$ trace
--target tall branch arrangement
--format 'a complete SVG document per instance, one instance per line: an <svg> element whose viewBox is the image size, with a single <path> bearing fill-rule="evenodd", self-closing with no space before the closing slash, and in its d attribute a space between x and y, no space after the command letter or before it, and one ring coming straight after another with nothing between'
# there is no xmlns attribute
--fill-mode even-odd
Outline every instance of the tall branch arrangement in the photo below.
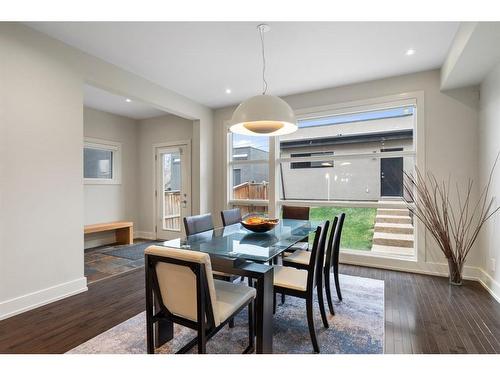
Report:
<svg viewBox="0 0 500 375"><path fill-rule="evenodd" d="M457 285L461 283L463 265L483 226L500 208L500 206L494 207L494 198L489 195L494 171L500 156L499 152L490 171L488 182L481 190L479 197L475 202L472 198L473 180L469 178L465 191L461 191L457 182L456 187L456 202L451 204L451 185L450 180L440 183L432 173L428 173L424 176L417 168L414 176L405 172L404 185L405 194L404 199L410 212L422 222L435 240L448 260L450 268L450 280Z"/></svg>

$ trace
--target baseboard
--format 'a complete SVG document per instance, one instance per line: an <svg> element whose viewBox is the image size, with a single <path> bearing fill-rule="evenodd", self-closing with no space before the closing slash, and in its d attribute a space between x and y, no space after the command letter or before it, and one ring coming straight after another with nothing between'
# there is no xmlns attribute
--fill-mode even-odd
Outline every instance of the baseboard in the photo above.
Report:
<svg viewBox="0 0 500 375"><path fill-rule="evenodd" d="M8 300L0 302L0 320L2 320L24 312L80 293L88 290L86 276L78 279L67 282L21 296Z"/></svg>
<svg viewBox="0 0 500 375"><path fill-rule="evenodd" d="M488 274L482 269L478 268L479 272L480 272L477 279L482 285L493 297L496 301L500 303L500 283L496 281Z"/></svg>
<svg viewBox="0 0 500 375"><path fill-rule="evenodd" d="M429 269L419 268L411 266L407 267L399 265L395 265L375 263L368 261L360 261L352 259L343 259L340 263L375 268L386 269L396 271L407 272L421 274L444 277L449 277L448 269L448 265L443 263L429 263ZM478 281L496 301L500 303L500 283L497 282L480 267L464 266L463 278L469 280Z"/></svg>
<svg viewBox="0 0 500 375"><path fill-rule="evenodd" d="M139 231L135 231L134 234L134 238L148 239L152 240L156 240L156 234L155 232Z"/></svg>

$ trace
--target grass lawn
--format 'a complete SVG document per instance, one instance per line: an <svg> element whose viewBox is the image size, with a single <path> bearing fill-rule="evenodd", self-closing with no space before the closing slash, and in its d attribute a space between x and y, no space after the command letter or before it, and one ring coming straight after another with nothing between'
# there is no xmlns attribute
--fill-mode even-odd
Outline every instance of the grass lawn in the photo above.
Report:
<svg viewBox="0 0 500 375"><path fill-rule="evenodd" d="M310 212L310 220L329 220L332 222L335 216L343 212L346 214L342 233L341 244L341 248L360 250L371 250L376 212L376 208L356 208L334 207L313 207Z"/></svg>

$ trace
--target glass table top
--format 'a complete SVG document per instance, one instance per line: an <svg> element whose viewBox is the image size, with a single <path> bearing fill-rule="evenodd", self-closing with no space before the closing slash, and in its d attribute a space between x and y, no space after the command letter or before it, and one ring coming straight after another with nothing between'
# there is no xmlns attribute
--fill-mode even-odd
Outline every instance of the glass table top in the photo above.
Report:
<svg viewBox="0 0 500 375"><path fill-rule="evenodd" d="M239 223L189 236L163 242L161 246L205 252L213 256L217 256L233 258L242 258L248 260L260 262L266 262L273 258L314 231L322 222L302 220L282 219L277 226L270 231L265 233L255 233L246 229Z"/></svg>

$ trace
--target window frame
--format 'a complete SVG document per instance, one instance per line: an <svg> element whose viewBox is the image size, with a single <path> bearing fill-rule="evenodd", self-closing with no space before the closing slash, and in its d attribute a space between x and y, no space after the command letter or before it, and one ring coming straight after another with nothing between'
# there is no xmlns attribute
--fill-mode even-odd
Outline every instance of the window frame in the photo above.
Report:
<svg viewBox="0 0 500 375"><path fill-rule="evenodd" d="M415 120L413 132L413 147L412 151L387 152L374 154L338 154L328 157L334 161L371 157L398 157L412 156L417 167L422 171L426 171L425 132L425 113L424 90L419 90L390 95L369 98L311 107L294 109L297 120L313 117L321 117L331 115L378 110L410 105L415 106ZM269 147L269 201L243 201L230 199L230 164L229 121L225 121L224 125L223 142L225 149L223 153L227 170L223 177L227 186L223 203L227 209L233 205L251 205L268 204L269 216L280 217L281 206L289 204L296 206L322 207L326 206L384 208L405 208L404 203L387 202L322 200L313 201L305 200L280 200L279 185L279 165L283 162L308 161L319 161L324 160L325 156L320 156L305 158L280 158L280 150L279 137L271 137ZM410 269L417 268L416 264L424 263L426 258L425 241L425 229L415 220L414 257L385 256L357 250L342 249L342 259L347 262L360 263L371 265L378 265L382 264Z"/></svg>
<svg viewBox="0 0 500 375"><path fill-rule="evenodd" d="M85 185L121 185L121 176L122 172L121 169L122 165L121 161L122 155L122 144L118 142L107 140L95 138L85 137L84 142L82 153L84 159L84 152L85 148L97 149L98 150L110 151L112 154L112 179L100 178L86 178L83 170L83 179ZM83 166L85 162L83 158Z"/></svg>
<svg viewBox="0 0 500 375"><path fill-rule="evenodd" d="M333 168L335 165L334 161L329 158L334 155L334 151L321 151L319 152L297 153L291 153L290 156L292 159L301 158L310 158L318 156L324 156L325 160L319 161L313 160L315 161L300 161L290 162L290 169L306 169L329 168ZM330 162L331 160L331 165L325 165L321 164L319 165L313 165L313 163L326 163ZM300 164L303 163L309 163L309 166L304 165L298 166L295 164Z"/></svg>

